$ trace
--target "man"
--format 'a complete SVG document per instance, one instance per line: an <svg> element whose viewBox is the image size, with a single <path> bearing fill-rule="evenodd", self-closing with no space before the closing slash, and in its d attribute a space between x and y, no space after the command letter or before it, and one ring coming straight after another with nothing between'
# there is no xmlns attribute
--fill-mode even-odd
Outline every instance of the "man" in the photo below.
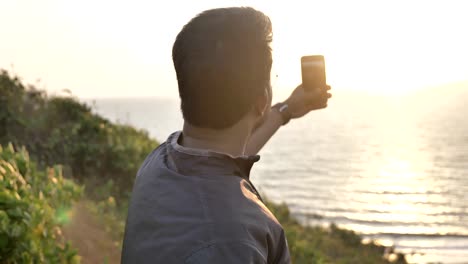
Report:
<svg viewBox="0 0 468 264"><path fill-rule="evenodd" d="M280 224L263 203L259 194L249 179L250 168L259 158L256 154L278 129L292 118L298 118L315 109L325 108L330 95L327 91L330 87L317 87L317 91L305 93L300 85L285 102L271 107L271 88L270 84L272 27L269 18L262 13L251 8L235 8L210 9L193 18L178 35L173 46L173 60L177 76L184 123L183 130L172 135L146 158L137 175L130 204L123 247L122 263L290 263L290 258L284 232Z"/></svg>

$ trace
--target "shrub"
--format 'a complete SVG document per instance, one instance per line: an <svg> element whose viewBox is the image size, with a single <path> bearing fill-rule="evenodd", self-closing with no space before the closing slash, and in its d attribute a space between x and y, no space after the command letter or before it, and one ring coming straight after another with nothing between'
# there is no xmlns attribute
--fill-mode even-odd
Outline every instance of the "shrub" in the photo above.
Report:
<svg viewBox="0 0 468 264"><path fill-rule="evenodd" d="M56 164L64 164L72 176L82 183L91 178L99 185L113 178L117 199L129 192L139 166L144 159L158 144L155 140L151 139L146 132L126 125L114 124L99 115L92 113L91 108L70 96L64 97L48 97L46 93L40 91L33 86L24 86L18 77L10 76L8 72L0 71L0 144L6 144L10 141L15 146L26 146L33 160L42 168Z"/></svg>
<svg viewBox="0 0 468 264"><path fill-rule="evenodd" d="M0 263L76 263L80 261L75 252L68 243L64 243L61 233L60 225L67 220L66 209L70 207L72 202L78 198L82 192L82 188L78 186L71 181L63 178L60 165L42 170L38 170L35 163L29 160L29 156L25 149L15 153L12 144L5 148L0 147Z"/></svg>
<svg viewBox="0 0 468 264"><path fill-rule="evenodd" d="M361 243L361 237L352 231L338 228L334 223L329 228L325 228L314 226L305 226L300 224L295 218L291 216L287 205L283 204L279 205L266 201L266 204L282 225L285 231L287 237L292 263L366 263L370 264L385 263L395 263L402 264L407 263L405 259L404 255L394 253L392 248L387 248L374 243L366 244ZM391 262L383 256L386 251L392 254L394 258Z"/></svg>

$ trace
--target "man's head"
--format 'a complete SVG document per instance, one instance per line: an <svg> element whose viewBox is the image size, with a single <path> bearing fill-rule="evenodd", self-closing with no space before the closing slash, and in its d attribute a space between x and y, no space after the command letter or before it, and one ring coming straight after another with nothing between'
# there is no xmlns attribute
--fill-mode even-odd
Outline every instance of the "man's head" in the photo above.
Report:
<svg viewBox="0 0 468 264"><path fill-rule="evenodd" d="M184 119L189 124L197 127L215 129L225 129L231 127L252 111L263 101L265 105L271 103L270 76L272 57L270 44L272 40L272 27L269 17L254 9L245 7L235 7L209 10L200 14L185 25L177 37L173 47L173 60L177 76L181 101L181 107Z"/></svg>

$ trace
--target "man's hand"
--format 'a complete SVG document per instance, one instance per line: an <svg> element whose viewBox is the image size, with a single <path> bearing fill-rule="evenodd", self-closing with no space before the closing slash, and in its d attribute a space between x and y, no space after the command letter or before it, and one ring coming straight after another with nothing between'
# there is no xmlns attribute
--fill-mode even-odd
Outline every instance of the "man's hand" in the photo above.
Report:
<svg viewBox="0 0 468 264"><path fill-rule="evenodd" d="M312 110L316 110L326 108L328 99L333 95L328 91L332 88L327 85L326 87L320 88L313 91L305 91L301 85L299 85L285 102L290 107L288 108L291 113L291 118L298 118L303 116Z"/></svg>

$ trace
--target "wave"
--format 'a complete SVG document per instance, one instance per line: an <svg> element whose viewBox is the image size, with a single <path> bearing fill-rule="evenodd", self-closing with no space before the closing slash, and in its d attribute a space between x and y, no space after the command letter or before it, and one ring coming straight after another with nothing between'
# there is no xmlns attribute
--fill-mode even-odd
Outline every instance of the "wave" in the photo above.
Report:
<svg viewBox="0 0 468 264"><path fill-rule="evenodd" d="M303 214L299 213L297 214L293 214L301 218L306 218L303 216L313 219L324 220L331 223L344 224L348 223L364 225L373 226L404 226L408 228L422 227L429 226L433 227L434 226L450 226L457 227L468 228L468 223L448 222L434 222L428 223L420 222L390 221L386 222L373 220L358 219L342 216L326 217L315 214Z"/></svg>
<svg viewBox="0 0 468 264"><path fill-rule="evenodd" d="M468 233L414 233L388 233L383 232L379 233L367 234L362 234L363 237L368 238L376 238L387 237L395 239L402 238L409 238L407 237L416 238L449 238L464 239L468 239ZM467 249L468 245L468 244L463 248Z"/></svg>
<svg viewBox="0 0 468 264"><path fill-rule="evenodd" d="M359 214L365 215L368 214L380 214L384 215L388 214L401 216L408 215L413 215L416 213L414 211L396 212L391 210L360 208L355 209L334 207L320 207L314 206L313 211L308 210L300 208L300 206L293 203L287 205L294 210L294 213L302 217L307 217L310 215L319 215L323 218L325 218L327 213ZM422 214L423 217L435 217L448 216L461 217L468 216L468 212L461 212L457 210L447 211L442 210L438 212L429 212ZM423 222L429 224L437 222ZM420 216L421 212L417 212Z"/></svg>

